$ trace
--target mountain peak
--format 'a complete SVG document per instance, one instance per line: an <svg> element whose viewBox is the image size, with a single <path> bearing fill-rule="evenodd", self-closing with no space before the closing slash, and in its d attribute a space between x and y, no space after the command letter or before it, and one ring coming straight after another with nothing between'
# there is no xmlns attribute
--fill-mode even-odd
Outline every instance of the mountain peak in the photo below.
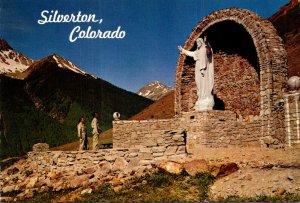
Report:
<svg viewBox="0 0 300 203"><path fill-rule="evenodd" d="M153 81L140 89L137 93L138 95L143 96L150 99L155 100L157 100L161 98L165 95L172 90L172 88L168 86L163 84L162 82L158 81Z"/></svg>
<svg viewBox="0 0 300 203"><path fill-rule="evenodd" d="M8 43L6 40L0 38L0 51L4 51L13 50L13 49Z"/></svg>
<svg viewBox="0 0 300 203"><path fill-rule="evenodd" d="M6 40L2 39L0 39L0 74L4 74L11 77L15 78L19 78L19 74L21 73L29 67L33 62L33 60L26 56L16 51L10 46Z"/></svg>
<svg viewBox="0 0 300 203"><path fill-rule="evenodd" d="M87 73L79 68L74 64L71 61L67 60L59 55L55 53L45 58L44 60L50 60L55 62L60 68L67 69L79 74L91 76L91 77L96 78L96 77L88 73Z"/></svg>
<svg viewBox="0 0 300 203"><path fill-rule="evenodd" d="M163 84L159 81L154 81L149 84L150 85L158 85Z"/></svg>

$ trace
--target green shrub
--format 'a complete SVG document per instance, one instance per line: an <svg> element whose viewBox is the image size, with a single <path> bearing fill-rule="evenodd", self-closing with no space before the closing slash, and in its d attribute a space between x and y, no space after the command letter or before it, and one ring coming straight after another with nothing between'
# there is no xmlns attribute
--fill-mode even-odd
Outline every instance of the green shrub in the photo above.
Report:
<svg viewBox="0 0 300 203"><path fill-rule="evenodd" d="M208 199L209 196L208 195L210 185L214 183L215 177L208 173L199 173L191 177L190 182L191 184L196 185L199 189L199 201L203 201Z"/></svg>

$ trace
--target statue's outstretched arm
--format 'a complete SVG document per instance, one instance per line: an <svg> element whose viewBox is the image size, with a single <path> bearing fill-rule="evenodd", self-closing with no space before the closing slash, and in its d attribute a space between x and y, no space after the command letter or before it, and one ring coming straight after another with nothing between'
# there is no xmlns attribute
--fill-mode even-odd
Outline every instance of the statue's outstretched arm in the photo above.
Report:
<svg viewBox="0 0 300 203"><path fill-rule="evenodd" d="M178 48L181 54L183 54L194 58L195 56L195 52L186 50L184 49L180 46L178 46Z"/></svg>

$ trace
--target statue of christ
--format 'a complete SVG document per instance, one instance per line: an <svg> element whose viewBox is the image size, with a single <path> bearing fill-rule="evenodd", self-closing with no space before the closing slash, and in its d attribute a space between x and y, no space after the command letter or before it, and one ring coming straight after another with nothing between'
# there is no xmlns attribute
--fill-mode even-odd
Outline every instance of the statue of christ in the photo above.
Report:
<svg viewBox="0 0 300 203"><path fill-rule="evenodd" d="M195 111L208 110L212 110L214 103L214 99L212 93L213 88L214 84L214 71L213 58L212 49L206 39L198 38L196 42L197 42L197 49L194 51L189 51L184 49L180 46L178 46L180 53L192 57L196 61L195 70L195 78L197 89L197 94L198 98L194 107Z"/></svg>

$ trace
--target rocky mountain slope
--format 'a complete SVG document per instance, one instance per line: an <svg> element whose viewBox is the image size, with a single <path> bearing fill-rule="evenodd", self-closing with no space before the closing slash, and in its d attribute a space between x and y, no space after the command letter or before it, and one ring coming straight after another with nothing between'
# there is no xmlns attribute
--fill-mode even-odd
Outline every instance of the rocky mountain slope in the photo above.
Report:
<svg viewBox="0 0 300 203"><path fill-rule="evenodd" d="M97 78L79 69L77 66L57 55L51 55L33 63L23 72L26 77L22 80L10 77L4 74L0 74L0 92L1 104L0 106L1 118L0 128L1 132L1 152L0 157L17 156L21 155L30 150L33 144L39 142L47 142L52 147L78 140L76 133L76 125L80 116L86 116L87 124L88 135L91 136L91 131L90 122L92 118L91 114L95 111L100 113L101 127L103 131L112 127L112 114L116 111L121 112L121 119L127 119L154 102L148 99L122 89L115 86L99 78Z"/></svg>
<svg viewBox="0 0 300 203"><path fill-rule="evenodd" d="M289 71L289 77L296 75L300 76L300 20L300 2L297 0L291 0L288 4L280 8L280 10L268 19L273 23L273 24L284 41L285 47L287 51Z"/></svg>
<svg viewBox="0 0 300 203"><path fill-rule="evenodd" d="M19 74L27 69L34 61L28 57L14 50L13 49L4 39L0 39L0 74L3 74L8 75L12 77L18 77L18 73Z"/></svg>
<svg viewBox="0 0 300 203"><path fill-rule="evenodd" d="M175 114L174 109L174 100L175 102L174 94L174 90L171 90L165 95L149 106L137 114L131 117L130 120L139 120L158 119L165 119L174 117Z"/></svg>
<svg viewBox="0 0 300 203"><path fill-rule="evenodd" d="M172 90L172 88L163 84L162 83L158 81L155 81L141 88L137 93L139 95L150 99L155 101L161 98L165 95Z"/></svg>

